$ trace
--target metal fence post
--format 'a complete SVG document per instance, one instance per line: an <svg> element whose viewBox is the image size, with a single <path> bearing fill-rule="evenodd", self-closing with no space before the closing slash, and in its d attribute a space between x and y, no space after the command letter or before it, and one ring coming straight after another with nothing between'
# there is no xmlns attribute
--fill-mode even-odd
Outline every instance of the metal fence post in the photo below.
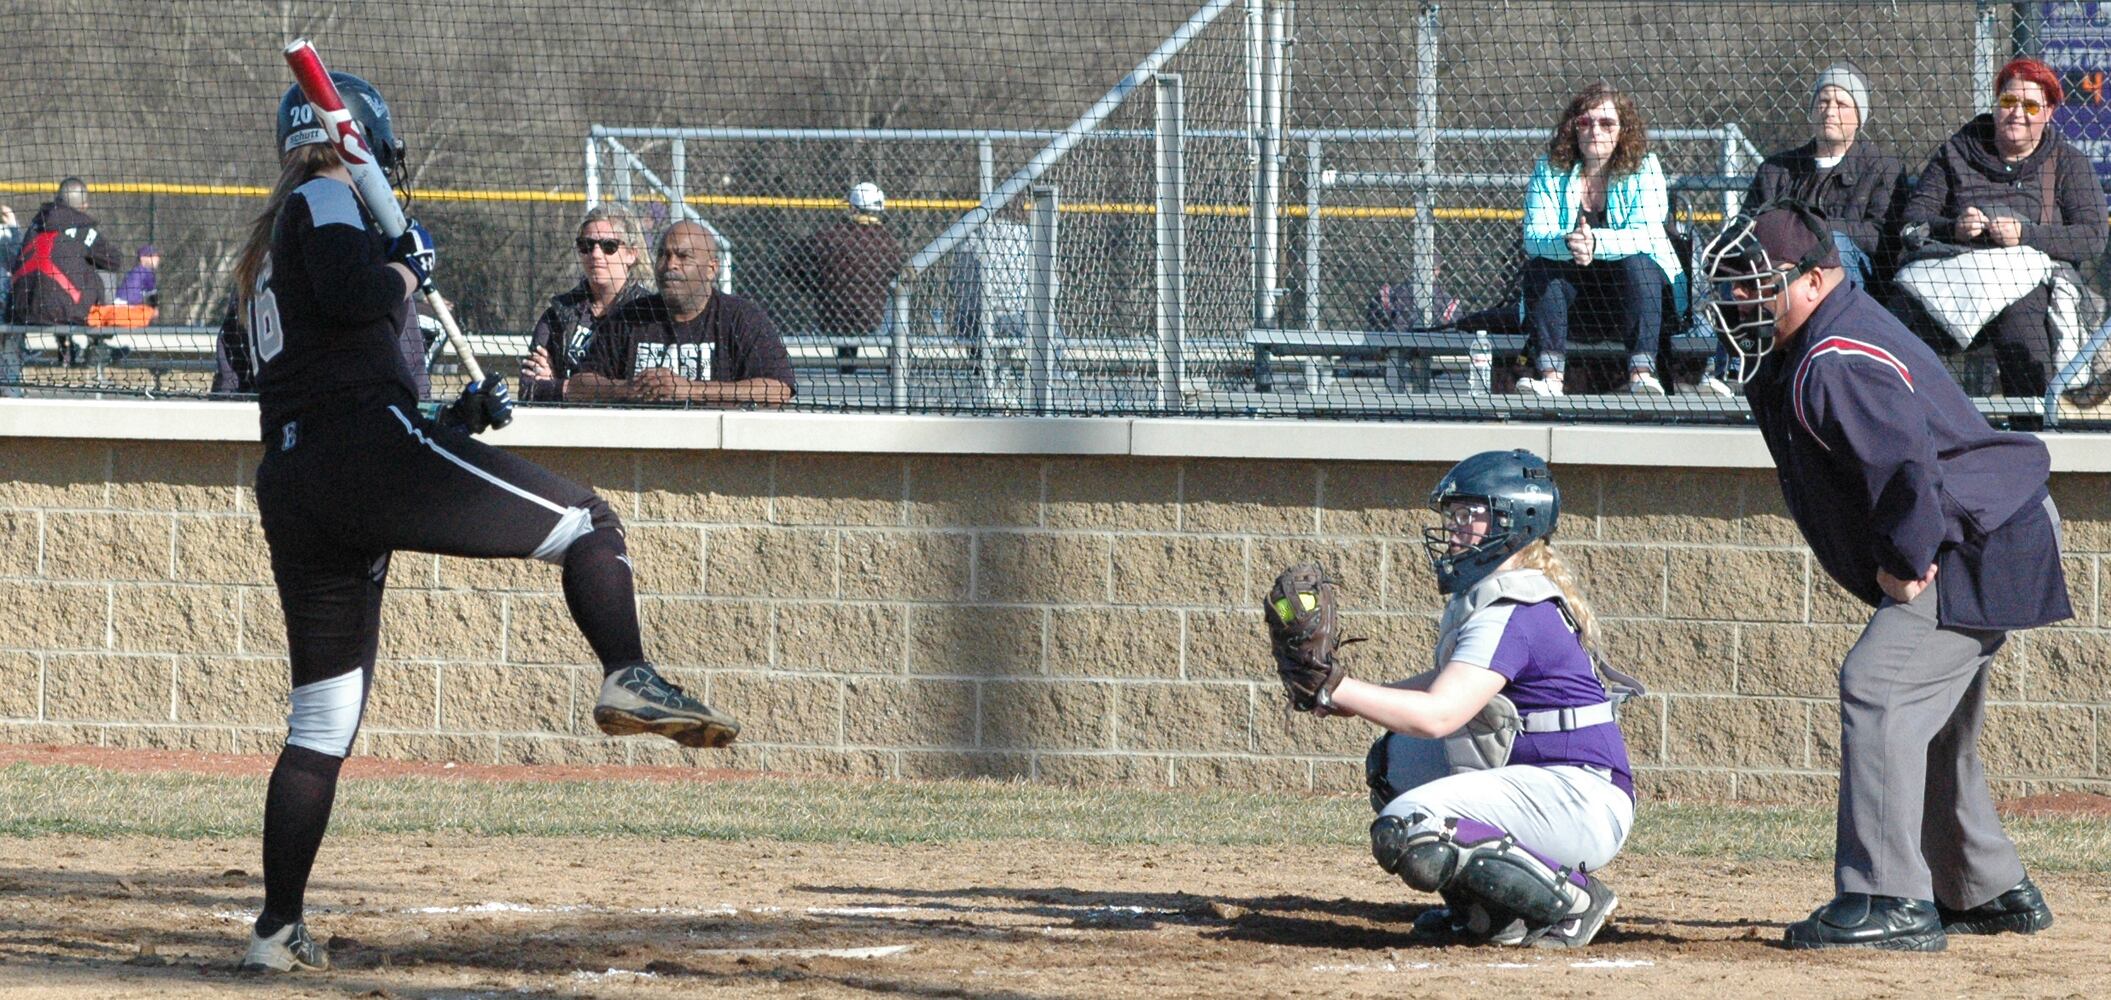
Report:
<svg viewBox="0 0 2111 1000"><path fill-rule="evenodd" d="M589 211L598 205L600 184L598 151L595 137L590 133L585 143L584 157L585 161L585 205Z"/></svg>
<svg viewBox="0 0 2111 1000"><path fill-rule="evenodd" d="M1156 79L1157 114L1155 151L1156 157L1155 252L1158 407L1162 413L1182 409L1184 377L1185 252L1184 92L1180 74L1159 74Z"/></svg>
<svg viewBox="0 0 2111 1000"><path fill-rule="evenodd" d="M909 408L909 374L911 365L910 308L910 296L907 284L897 279L890 306L892 313L890 354L888 366L893 407L899 412L907 412Z"/></svg>
<svg viewBox="0 0 2111 1000"><path fill-rule="evenodd" d="M2008 3L1991 0L1976 0L1977 9L1974 23L1973 68L1973 95L1975 100L1985 100L1993 91L1993 81L2005 59L2000 50L2001 33L1996 30L1998 8L2008 7Z"/></svg>
<svg viewBox="0 0 2111 1000"><path fill-rule="evenodd" d="M1262 222L1263 178L1266 167L1263 147L1265 70L1265 0L1246 0L1246 59L1247 91L1246 128L1250 178L1248 195L1249 215L1249 257L1253 302L1250 322L1260 326L1265 295L1262 273Z"/></svg>
<svg viewBox="0 0 2111 1000"><path fill-rule="evenodd" d="M1320 330L1321 290L1320 248L1321 242L1321 193L1324 181L1322 140L1309 137L1307 144L1305 250L1304 310L1307 330L1316 331Z"/></svg>
<svg viewBox="0 0 2111 1000"><path fill-rule="evenodd" d="M1418 19L1416 35L1415 170L1426 178L1436 173L1436 133L1438 113L1437 76L1439 49L1439 5L1433 2L1426 2ZM1433 187L1426 181L1415 188L1411 251L1412 271L1411 279L1418 325L1426 328L1432 325L1435 300L1436 246Z"/></svg>
<svg viewBox="0 0 2111 1000"><path fill-rule="evenodd" d="M1033 208L1030 228L1033 267L1030 296L1028 361L1033 411L1046 414L1052 406L1055 370L1054 360L1056 331L1057 270L1059 190L1054 185L1037 185L1032 188Z"/></svg>
<svg viewBox="0 0 2111 1000"><path fill-rule="evenodd" d="M1288 57L1288 24L1289 0L1269 0L1267 24L1266 70L1263 86L1263 119L1261 137L1259 198L1254 207L1261 237L1256 260L1256 319L1259 326L1272 329L1277 323L1277 296L1280 241L1280 210L1284 110Z"/></svg>
<svg viewBox="0 0 2111 1000"><path fill-rule="evenodd" d="M678 218L687 208L685 191L686 153L686 140L677 137L671 143L670 190L667 195L673 203L670 210L670 218Z"/></svg>

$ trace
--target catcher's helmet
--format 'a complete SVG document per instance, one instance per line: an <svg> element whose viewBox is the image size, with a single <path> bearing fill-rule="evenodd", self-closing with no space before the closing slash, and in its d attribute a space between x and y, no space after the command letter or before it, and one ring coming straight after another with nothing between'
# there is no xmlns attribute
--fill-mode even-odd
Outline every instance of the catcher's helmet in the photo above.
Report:
<svg viewBox="0 0 2111 1000"><path fill-rule="evenodd" d="M360 77L348 73L332 72L331 77L346 105L363 131L377 163L398 187L406 159L404 143L393 133L390 108L377 89ZM330 137L317 121L312 109L298 85L286 90L279 105L276 117L276 138L281 155L302 145L331 143Z"/></svg>
<svg viewBox="0 0 2111 1000"><path fill-rule="evenodd" d="M1440 594L1463 592L1493 572L1503 561L1535 540L1552 536L1559 516L1560 496L1547 463L1527 449L1484 452L1461 461L1445 474L1429 497L1430 508L1442 514L1448 505L1463 501L1486 506L1490 526L1486 535L1469 547L1454 549L1451 527L1444 524L1424 530L1425 551L1431 562Z"/></svg>
<svg viewBox="0 0 2111 1000"><path fill-rule="evenodd" d="M1762 359L1775 346L1777 333L1774 303L1781 290L1801 276L1821 267L1841 266L1830 231L1821 217L1803 202L1783 198L1734 217L1703 251L1700 265L1709 285L1703 297L1704 312L1726 349L1739 359L1738 380L1748 382Z"/></svg>

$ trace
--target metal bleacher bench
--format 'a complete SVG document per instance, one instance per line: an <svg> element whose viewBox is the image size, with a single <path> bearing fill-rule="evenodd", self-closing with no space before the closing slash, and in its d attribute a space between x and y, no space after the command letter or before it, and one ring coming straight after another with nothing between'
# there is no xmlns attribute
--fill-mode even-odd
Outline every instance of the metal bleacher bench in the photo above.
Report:
<svg viewBox="0 0 2111 1000"><path fill-rule="evenodd" d="M29 366L49 366L57 363L60 337L75 337L84 342L85 356L77 362L101 382L107 368L144 370L153 377L155 391L161 391L165 377L176 372L212 372L217 365L214 356L218 327L162 325L135 327L103 327L56 325L0 325L0 334L23 334L27 353L23 362Z"/></svg>
<svg viewBox="0 0 2111 1000"><path fill-rule="evenodd" d="M1283 329L1255 329L1248 330L1245 343L1253 350L1255 389L1269 392L1273 386L1272 360L1277 356L1383 358L1386 387L1392 391L1415 391L1429 388L1433 358L1456 357L1463 368L1477 332L1456 329L1393 331ZM1716 347L1715 337L1682 332L1670 337L1671 354L1678 358L1711 357ZM1569 357L1621 357L1627 352L1620 342L1571 342L1566 350ZM1515 357L1525 350L1527 338L1524 334L1488 334L1495 358ZM1307 363L1307 384L1317 383L1317 363Z"/></svg>

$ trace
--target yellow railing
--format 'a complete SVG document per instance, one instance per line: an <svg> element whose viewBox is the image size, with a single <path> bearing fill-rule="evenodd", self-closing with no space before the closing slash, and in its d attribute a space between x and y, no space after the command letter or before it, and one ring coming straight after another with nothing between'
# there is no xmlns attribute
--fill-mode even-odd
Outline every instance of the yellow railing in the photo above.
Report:
<svg viewBox="0 0 2111 1000"><path fill-rule="evenodd" d="M269 194L266 187L246 185L179 184L156 182L110 182L90 184L93 193L261 199ZM584 204L583 192L512 189L437 189L418 189L417 199L432 202L552 203ZM841 198L749 195L698 194L687 197L688 204L698 208L768 208L807 211L837 211L845 208ZM1318 212L1323 219L1366 220L1413 220L1417 211L1409 206L1322 206ZM1067 202L1059 209L1067 214L1148 216L1156 213L1153 204L1140 202ZM1524 217L1521 208L1437 208L1432 213L1437 220L1516 222ZM928 199L904 198L890 201L890 210L959 213L981 204L973 199ZM1252 208L1239 204L1195 204L1188 206L1189 215L1209 217L1247 217ZM50 195L57 184L44 181L0 181L0 194ZM1721 212L1682 213L1681 217L1694 222L1721 222ZM1284 218L1305 218L1309 213L1304 205L1285 205L1280 212ZM662 195L653 193L637 196L640 201L665 201Z"/></svg>

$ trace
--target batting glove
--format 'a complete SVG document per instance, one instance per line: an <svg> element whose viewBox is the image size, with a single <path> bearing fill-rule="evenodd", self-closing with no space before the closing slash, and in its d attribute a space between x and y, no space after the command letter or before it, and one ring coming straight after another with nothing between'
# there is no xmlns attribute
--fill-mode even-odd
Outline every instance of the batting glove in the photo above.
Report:
<svg viewBox="0 0 2111 1000"><path fill-rule="evenodd" d="M412 272L418 290L429 291L431 287L431 276L436 264L436 247L430 235L421 224L414 220L409 220L405 230L389 243L386 259L391 263L402 264Z"/></svg>
<svg viewBox="0 0 2111 1000"><path fill-rule="evenodd" d="M479 382L471 382L456 401L440 412L438 422L444 427L459 428L471 434L478 434L487 429L502 428L508 425L513 417L514 403L503 379L492 377Z"/></svg>

